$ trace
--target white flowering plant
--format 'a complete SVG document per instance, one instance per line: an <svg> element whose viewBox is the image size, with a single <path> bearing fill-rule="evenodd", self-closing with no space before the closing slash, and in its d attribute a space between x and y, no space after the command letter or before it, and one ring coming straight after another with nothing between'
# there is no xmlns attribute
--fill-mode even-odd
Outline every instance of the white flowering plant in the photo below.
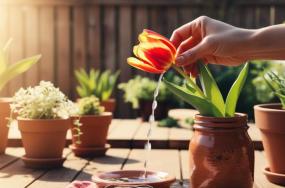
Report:
<svg viewBox="0 0 285 188"><path fill-rule="evenodd" d="M46 81L41 81L39 85L34 87L29 87L25 89L23 88L19 89L12 98L12 102L10 106L12 112L17 114L18 117L31 119L66 119L73 115L78 113L78 107L71 101L57 88L50 82Z"/></svg>

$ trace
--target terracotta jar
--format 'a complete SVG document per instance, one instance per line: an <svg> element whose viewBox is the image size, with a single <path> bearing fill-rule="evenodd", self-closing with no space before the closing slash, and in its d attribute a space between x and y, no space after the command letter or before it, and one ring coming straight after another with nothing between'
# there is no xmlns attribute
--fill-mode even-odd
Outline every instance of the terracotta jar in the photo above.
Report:
<svg viewBox="0 0 285 188"><path fill-rule="evenodd" d="M100 105L104 107L106 112L114 112L116 105L116 100L114 99L108 99L110 100L102 101L101 100Z"/></svg>
<svg viewBox="0 0 285 188"><path fill-rule="evenodd" d="M254 149L253 144L247 132L248 127L247 124L247 116L244 114L236 114L236 116L231 118L223 118L207 117L199 115L195 115L195 122L194 127L195 131L189 146L190 160L190 180L191 188L200 188L204 187L219 188L252 188L253 184L254 170Z"/></svg>
<svg viewBox="0 0 285 188"><path fill-rule="evenodd" d="M99 156L104 155L109 146L106 146L107 141L107 137L109 126L112 120L112 113L110 112L104 112L103 114L99 115L86 115L78 117L72 117L73 121L77 119L79 119L82 126L80 126L80 130L82 133L80 136L80 143L76 142L78 141L78 132L73 128L75 127L74 123L71 123L72 140L73 144L70 148L74 151L75 155L84 157L87 156Z"/></svg>
<svg viewBox="0 0 285 188"><path fill-rule="evenodd" d="M270 171L276 173L285 174L285 147L284 149L285 141L285 110L281 109L281 104L265 104L259 105L254 106L255 119L257 127L260 129L261 133L262 141L266 156L268 160L269 166Z"/></svg>
<svg viewBox="0 0 285 188"><path fill-rule="evenodd" d="M26 153L25 158L41 159L45 159L49 158L58 159L62 158L62 154L66 141L66 134L70 124L70 119L53 119L49 120L33 119L28 119L18 118L18 126L21 133L23 145Z"/></svg>
<svg viewBox="0 0 285 188"><path fill-rule="evenodd" d="M10 115L10 106L11 98L0 98L0 154L5 153L5 151L7 144L8 138L8 134L9 128L7 124L8 124L8 120L7 119Z"/></svg>

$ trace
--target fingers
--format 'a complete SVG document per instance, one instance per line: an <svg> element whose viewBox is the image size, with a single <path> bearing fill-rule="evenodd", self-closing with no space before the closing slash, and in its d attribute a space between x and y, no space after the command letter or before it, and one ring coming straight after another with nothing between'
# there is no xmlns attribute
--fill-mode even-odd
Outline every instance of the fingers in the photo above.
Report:
<svg viewBox="0 0 285 188"><path fill-rule="evenodd" d="M199 59L202 58L208 54L209 54L209 45L210 47L208 40L202 40L202 41L192 48L191 48L179 55L178 56L175 63L179 66L185 66L191 64L195 62ZM190 41L189 44L184 44L187 45L192 45L192 43Z"/></svg>
<svg viewBox="0 0 285 188"><path fill-rule="evenodd" d="M170 39L170 40L177 49L178 47L182 42L190 37L191 37L192 34L191 25L192 22L191 22L189 23L188 23L180 27L174 31Z"/></svg>

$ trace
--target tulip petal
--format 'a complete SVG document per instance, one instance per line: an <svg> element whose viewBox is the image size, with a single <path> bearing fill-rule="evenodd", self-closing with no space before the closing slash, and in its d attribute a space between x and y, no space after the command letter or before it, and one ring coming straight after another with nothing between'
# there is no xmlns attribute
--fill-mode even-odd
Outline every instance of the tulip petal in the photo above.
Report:
<svg viewBox="0 0 285 188"><path fill-rule="evenodd" d="M163 69L165 70L169 68L174 60L174 58L170 50L163 47L165 45L156 45L153 43L140 43L140 45L135 49L137 50L136 53L138 58L142 60L147 62L147 63L152 65L159 69Z"/></svg>
<svg viewBox="0 0 285 188"><path fill-rule="evenodd" d="M139 36L139 41L142 42L151 42L157 40L158 40L165 44L172 52L172 54L176 54L176 49L174 45L165 37L153 31L146 29L144 29L142 33Z"/></svg>
<svg viewBox="0 0 285 188"><path fill-rule="evenodd" d="M136 68L147 72L159 74L165 72L164 70L160 70L148 64L143 61L133 57L129 57L127 60L128 64Z"/></svg>

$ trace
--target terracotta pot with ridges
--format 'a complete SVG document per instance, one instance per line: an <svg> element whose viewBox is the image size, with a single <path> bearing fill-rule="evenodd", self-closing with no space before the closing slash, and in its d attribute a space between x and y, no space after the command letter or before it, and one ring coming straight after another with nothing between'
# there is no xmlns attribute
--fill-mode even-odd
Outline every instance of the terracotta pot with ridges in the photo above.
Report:
<svg viewBox="0 0 285 188"><path fill-rule="evenodd" d="M189 145L190 163L190 180L191 188L208 187L220 187L243 188L252 188L254 175L254 149L253 144L247 132L248 127L247 124L247 116L244 114L236 114L236 116L231 118L225 118L207 117L199 115L195 115L194 134Z"/></svg>
<svg viewBox="0 0 285 188"><path fill-rule="evenodd" d="M110 146L106 144L107 142L107 137L109 126L112 120L112 113L110 112L105 112L100 115L88 115L73 117L72 118L73 121L77 119L79 119L79 120L82 125L79 130L83 133L80 136L80 143L78 143L78 135L77 137L78 132L74 129L77 126L72 123L71 126L72 136L72 140L73 144L69 147L74 151L75 155L83 157L94 156L100 156L104 155L106 151Z"/></svg>
<svg viewBox="0 0 285 188"><path fill-rule="evenodd" d="M0 154L6 153L5 152L6 146L7 146L8 138L8 130L9 132L8 121L7 119L10 115L10 104L12 99L10 98L0 98Z"/></svg>
<svg viewBox="0 0 285 188"><path fill-rule="evenodd" d="M256 126L260 129L261 133L262 141L266 156L268 160L269 166L270 171L274 173L285 174L285 147L284 149L285 141L285 110L281 109L281 104L263 104L254 106L254 110L255 116ZM283 184L285 186L285 179Z"/></svg>
<svg viewBox="0 0 285 188"><path fill-rule="evenodd" d="M52 119L48 120L42 119L31 119L17 118L18 122L18 126L21 133L23 145L26 153L23 159L26 165L30 167L34 167L43 168L48 167L46 161L51 162L51 160L55 161L54 166L61 166L63 161L64 161L62 156L64 147L66 142L66 134L68 129L70 125L70 119ZM38 164L30 165L31 161L33 164L33 161Z"/></svg>
<svg viewBox="0 0 285 188"><path fill-rule="evenodd" d="M106 112L112 112L113 113L115 109L116 105L116 100L114 99L108 99L110 100L102 101L101 100L100 105L104 107Z"/></svg>

